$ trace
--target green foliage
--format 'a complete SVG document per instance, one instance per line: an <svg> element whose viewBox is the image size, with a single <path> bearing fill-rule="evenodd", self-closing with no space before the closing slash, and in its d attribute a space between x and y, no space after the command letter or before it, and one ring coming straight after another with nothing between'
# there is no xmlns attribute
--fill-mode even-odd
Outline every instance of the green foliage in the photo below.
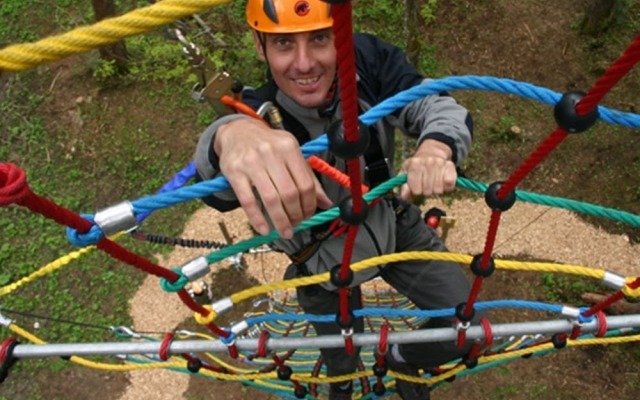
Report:
<svg viewBox="0 0 640 400"><path fill-rule="evenodd" d="M509 143L517 140L521 138L521 130L516 124L516 120L513 116L505 115L507 116L502 116L492 125L488 128L486 138L491 143Z"/></svg>
<svg viewBox="0 0 640 400"><path fill-rule="evenodd" d="M181 53L180 45L174 42L170 42L158 35L150 34L133 37L127 41L127 49L131 55L132 61L130 67L129 79L140 81L172 81L177 82L186 79L189 69L188 63Z"/></svg>
<svg viewBox="0 0 640 400"><path fill-rule="evenodd" d="M425 0L420 9L420 14L422 18L426 25L428 25L435 22L437 9L438 5L437 0Z"/></svg>
<svg viewBox="0 0 640 400"><path fill-rule="evenodd" d="M103 84L107 83L115 78L119 75L118 69L115 60L107 60L99 59L97 64L92 73L93 77L99 82Z"/></svg>
<svg viewBox="0 0 640 400"><path fill-rule="evenodd" d="M403 26L404 10L403 5L396 0L359 0L353 10L354 27L356 31L375 33L384 39L402 47L404 47L405 40L403 30L398 28Z"/></svg>
<svg viewBox="0 0 640 400"><path fill-rule="evenodd" d="M543 273L540 277L542 285L542 289L545 299L551 302L557 302L571 304L578 304L582 303L581 294L588 292L597 292L602 289L592 281L584 278L570 277L556 275L552 273Z"/></svg>
<svg viewBox="0 0 640 400"><path fill-rule="evenodd" d="M495 388L492 393L488 396L487 400L504 400L512 398L515 394L519 393L520 389L519 385L511 384L505 384Z"/></svg>

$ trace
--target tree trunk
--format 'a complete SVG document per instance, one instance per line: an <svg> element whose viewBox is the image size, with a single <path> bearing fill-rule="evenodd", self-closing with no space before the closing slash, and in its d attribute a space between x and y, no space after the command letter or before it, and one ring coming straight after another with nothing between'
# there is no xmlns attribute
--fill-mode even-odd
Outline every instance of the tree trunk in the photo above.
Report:
<svg viewBox="0 0 640 400"><path fill-rule="evenodd" d="M591 0L584 18L581 24L581 32L589 35L596 36L604 32L608 28L610 27L615 20L616 12L619 8L620 0Z"/></svg>
<svg viewBox="0 0 640 400"><path fill-rule="evenodd" d="M126 48L124 40L116 43L104 46L98 49L102 60L114 62L119 72L123 73L128 71L128 59L129 55ZM116 9L114 0L91 0L95 15L96 22L100 21L104 19L116 16Z"/></svg>
<svg viewBox="0 0 640 400"><path fill-rule="evenodd" d="M419 9L417 0L405 0L404 28L405 44L407 57L410 63L417 67L420 56L420 47L418 30L419 22ZM401 154L402 160L406 159L413 153L414 149L412 145L412 141L405 135L402 135L401 144Z"/></svg>

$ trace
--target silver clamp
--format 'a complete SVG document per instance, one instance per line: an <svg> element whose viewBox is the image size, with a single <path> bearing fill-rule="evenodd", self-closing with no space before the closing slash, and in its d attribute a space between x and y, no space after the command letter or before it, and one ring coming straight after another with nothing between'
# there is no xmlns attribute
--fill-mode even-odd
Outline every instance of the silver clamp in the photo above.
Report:
<svg viewBox="0 0 640 400"><path fill-rule="evenodd" d="M243 320L231 326L231 332L235 334L237 336L239 336L249 329L249 325L247 321Z"/></svg>
<svg viewBox="0 0 640 400"><path fill-rule="evenodd" d="M94 217L95 224L99 227L106 237L108 237L120 232L127 232L136 229L138 225L134 212L133 205L128 200L104 209L97 211Z"/></svg>
<svg viewBox="0 0 640 400"><path fill-rule="evenodd" d="M209 264L206 257L201 256L188 262L181 267L181 272L190 280L188 281L193 281L206 276L209 271Z"/></svg>
<svg viewBox="0 0 640 400"><path fill-rule="evenodd" d="M213 310L218 316L229 310L233 307L233 303L229 296L211 304Z"/></svg>

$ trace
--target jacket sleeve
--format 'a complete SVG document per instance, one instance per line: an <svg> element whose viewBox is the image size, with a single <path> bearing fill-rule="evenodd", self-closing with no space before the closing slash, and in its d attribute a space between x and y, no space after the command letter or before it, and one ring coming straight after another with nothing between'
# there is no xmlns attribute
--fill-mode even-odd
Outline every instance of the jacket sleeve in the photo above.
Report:
<svg viewBox="0 0 640 400"><path fill-rule="evenodd" d="M248 116L236 114L222 117L218 119L208 126L199 139L194 157L196 168L196 182L208 180L222 176L219 169L219 160L217 155L213 149L213 142L216 133L219 127L232 121L243 118L251 118ZM232 189L221 192L214 193L202 198L206 204L220 211L230 211L240 206Z"/></svg>
<svg viewBox="0 0 640 400"><path fill-rule="evenodd" d="M196 149L194 159L196 166L196 182L200 182L222 176L220 172L219 163L219 159L213 148L213 142L216 133L220 126L241 118L252 118L243 114L233 114L218 118L212 124L208 126L199 139ZM202 198L206 204L222 212L229 211L239 207L240 205L233 191L228 189L227 191L218 192ZM257 90L250 87L245 87L243 91L243 102L256 111L265 100L257 93L262 89L263 93L266 89L261 88Z"/></svg>
<svg viewBox="0 0 640 400"><path fill-rule="evenodd" d="M471 144L473 128L472 118L467 110L446 93L442 93L419 99L392 113L386 118L390 123L412 137L418 139L419 143L426 139L433 139L443 142L451 148L454 162L459 166L466 157ZM409 61L402 50L371 35L361 34L355 37L359 84L359 96L371 104L377 104L401 92L426 81L413 65Z"/></svg>
<svg viewBox="0 0 640 400"><path fill-rule="evenodd" d="M468 154L471 146L473 130L473 121L467 109L460 105L451 97L445 94L427 96L414 101L406 105L400 112L395 125L410 136L416 138L419 144L426 139L435 139L448 145L452 151L452 161L459 167Z"/></svg>

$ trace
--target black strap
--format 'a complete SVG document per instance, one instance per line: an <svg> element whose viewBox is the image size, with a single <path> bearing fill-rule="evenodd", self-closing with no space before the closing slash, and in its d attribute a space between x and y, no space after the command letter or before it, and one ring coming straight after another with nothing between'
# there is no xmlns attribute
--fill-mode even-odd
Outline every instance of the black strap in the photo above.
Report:
<svg viewBox="0 0 640 400"><path fill-rule="evenodd" d="M370 138L369 146L363 156L365 160L365 172L370 188L373 188L390 179L390 174L388 161L382 149L378 135L378 131L371 126L369 126Z"/></svg>

